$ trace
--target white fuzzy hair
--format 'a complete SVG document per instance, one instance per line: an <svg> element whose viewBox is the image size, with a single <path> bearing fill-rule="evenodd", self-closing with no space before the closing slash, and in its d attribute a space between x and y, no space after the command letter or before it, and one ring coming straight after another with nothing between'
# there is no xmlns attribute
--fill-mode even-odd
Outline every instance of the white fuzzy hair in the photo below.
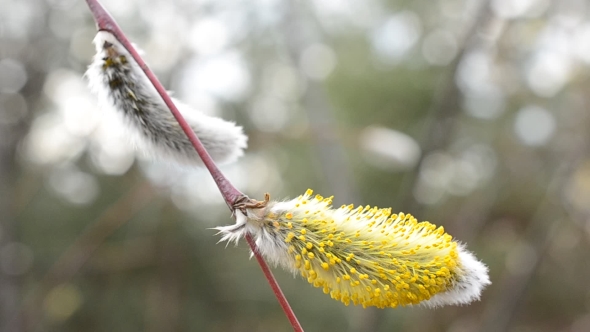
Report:
<svg viewBox="0 0 590 332"><path fill-rule="evenodd" d="M460 262L456 276L452 286L444 292L436 294L429 299L419 304L431 307L437 307L447 305L460 305L467 304L480 299L481 293L484 288L491 284L488 273L488 268L474 256L471 252L466 249L463 245L458 244L458 258Z"/></svg>

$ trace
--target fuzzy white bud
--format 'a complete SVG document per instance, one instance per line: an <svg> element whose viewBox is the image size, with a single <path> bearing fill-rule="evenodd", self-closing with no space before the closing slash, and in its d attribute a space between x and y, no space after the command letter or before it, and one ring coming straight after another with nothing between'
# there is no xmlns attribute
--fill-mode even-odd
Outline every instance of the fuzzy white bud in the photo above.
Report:
<svg viewBox="0 0 590 332"><path fill-rule="evenodd" d="M173 158L182 163L202 164L201 160L178 123L152 84L125 47L109 32L99 31L94 40L97 52L86 74L91 90L97 94L102 105L115 109L122 117L131 134L133 142L141 150L154 155ZM174 99L175 104L214 160L219 163L233 162L242 155L247 145L247 138L244 134L241 127L222 119L206 115Z"/></svg>

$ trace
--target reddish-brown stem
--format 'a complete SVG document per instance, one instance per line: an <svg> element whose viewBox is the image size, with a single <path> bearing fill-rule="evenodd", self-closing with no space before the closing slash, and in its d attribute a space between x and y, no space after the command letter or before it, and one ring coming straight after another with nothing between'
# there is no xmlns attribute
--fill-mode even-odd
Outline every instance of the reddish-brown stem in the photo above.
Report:
<svg viewBox="0 0 590 332"><path fill-rule="evenodd" d="M126 37L115 21L98 0L86 0L96 22L99 30L107 31L113 34L117 39L128 51L146 75L173 115L192 144L216 183L223 197L227 204L233 212L235 204L246 197L242 192L235 188L219 169L189 125L176 107L165 89ZM290 322L295 331L303 331L301 326L281 289L265 261L258 251L255 243L249 234L246 239L273 291Z"/></svg>
<svg viewBox="0 0 590 332"><path fill-rule="evenodd" d="M286 299L281 289L261 254L260 254L256 248L256 245L250 234L247 234L245 238L248 243L252 249L254 255L260 265L262 270L278 300L289 320L294 330L295 331L300 332L299 331L303 332L303 329L298 320L295 314Z"/></svg>

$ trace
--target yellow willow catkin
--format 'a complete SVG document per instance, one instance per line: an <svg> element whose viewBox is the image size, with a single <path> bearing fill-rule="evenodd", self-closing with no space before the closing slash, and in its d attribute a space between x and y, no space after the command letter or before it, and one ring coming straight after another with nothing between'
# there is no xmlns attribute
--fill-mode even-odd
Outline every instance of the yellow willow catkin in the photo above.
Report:
<svg viewBox="0 0 590 332"><path fill-rule="evenodd" d="M441 228L427 222L419 222L411 215L402 213L392 214L390 209L380 209L368 206L356 208L350 205L335 209L331 207L332 198L324 198L309 191L293 200L282 202L270 202L263 208L247 209L245 215L237 210L236 225L216 228L223 234L222 240L236 241L248 232L254 235L259 250L269 261L298 273L311 284L343 303L382 308L418 304L433 306L452 304L464 304L478 299L483 288L490 283L487 273L488 269Z"/></svg>

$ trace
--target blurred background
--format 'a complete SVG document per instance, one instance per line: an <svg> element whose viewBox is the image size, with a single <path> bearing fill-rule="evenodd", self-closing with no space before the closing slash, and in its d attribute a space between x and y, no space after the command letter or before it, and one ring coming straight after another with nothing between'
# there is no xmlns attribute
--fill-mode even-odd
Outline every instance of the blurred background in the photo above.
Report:
<svg viewBox="0 0 590 332"><path fill-rule="evenodd" d="M273 270L306 331L523 331L590 331L590 111L590 2L585 0L451 0L425 1L387 0L143 0L104 0L104 4L133 42L145 51L145 58L162 81L178 97L201 111L239 122L250 137L246 155L234 164L221 167L239 189L259 200L266 191L277 199L297 196L310 187L323 196L335 195L334 206L351 203L392 208L441 225L489 265L493 285L484 291L481 301L464 307L377 309L347 307L280 269ZM211 228L234 222L207 172L146 159L132 149L112 112L100 109L83 76L93 56L94 23L83 0L0 0L0 331L287 331L292 330L246 244L225 247Z"/></svg>

